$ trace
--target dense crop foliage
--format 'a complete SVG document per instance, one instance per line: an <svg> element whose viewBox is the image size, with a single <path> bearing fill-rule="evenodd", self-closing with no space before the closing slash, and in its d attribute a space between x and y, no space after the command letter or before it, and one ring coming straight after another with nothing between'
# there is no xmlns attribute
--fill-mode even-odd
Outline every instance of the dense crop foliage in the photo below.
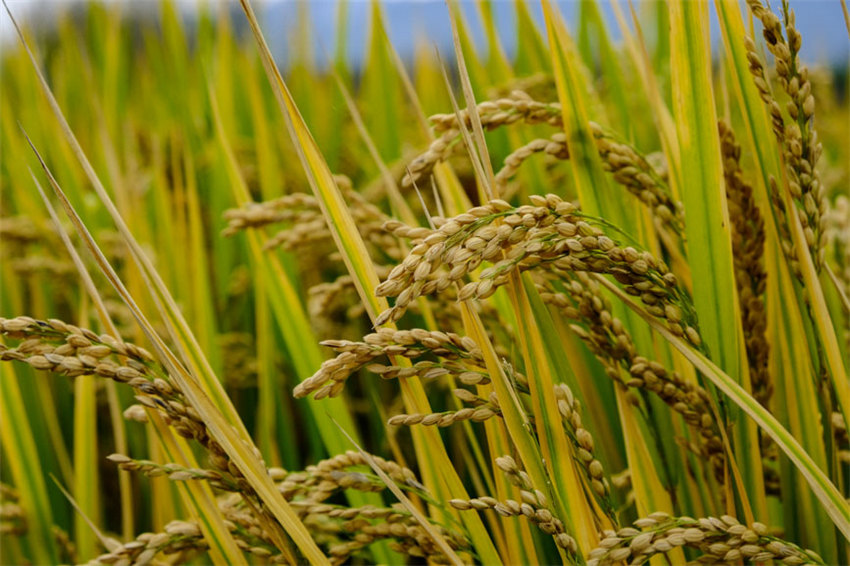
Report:
<svg viewBox="0 0 850 566"><path fill-rule="evenodd" d="M239 12L205 8L188 29L167 1L153 23L123 18L119 7L92 4L48 33L25 33L0 59L0 463L0 563L375 563L590 564L711 562L847 563L850 535L850 298L850 164L846 72L803 65L806 46L787 2L642 2L632 14L614 1L621 42L613 43L596 0L582 1L573 23L545 0L541 26L523 1L515 2L517 53L508 58L495 32L491 2L475 5L488 42L485 54L474 49L466 13L452 1L445 10L455 49L437 58L425 42L406 66L388 41L379 3L372 4L368 48L361 68L349 68L342 25L329 69L314 65L310 33L295 34L283 72L275 64L248 0ZM709 44L709 10L716 12L722 44L713 57ZM302 3L300 30L306 30L308 3Z"/></svg>

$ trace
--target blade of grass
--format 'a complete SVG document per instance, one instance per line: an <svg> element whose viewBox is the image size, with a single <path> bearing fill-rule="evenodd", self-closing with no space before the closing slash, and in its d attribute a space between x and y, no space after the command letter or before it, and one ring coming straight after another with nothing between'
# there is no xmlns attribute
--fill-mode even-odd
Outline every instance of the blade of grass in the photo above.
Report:
<svg viewBox="0 0 850 566"><path fill-rule="evenodd" d="M449 7L449 12L452 31L453 45L464 97L469 114L475 142L474 146L467 145L470 153L475 152L478 161L483 168L484 177L479 176L480 183L486 180L485 193L490 199L497 198L495 176L486 143L480 117L475 110L477 106L473 89L460 40L458 29L458 14L457 9L452 9L453 4L450 0L446 0ZM462 133L465 128L461 127ZM449 93L451 97L451 89Z"/></svg>
<svg viewBox="0 0 850 566"><path fill-rule="evenodd" d="M840 281L832 268L829 264L824 264L824 268L831 282L832 282L836 292L839 297L840 301L845 313L850 314L850 299L843 289L843 285Z"/></svg>
<svg viewBox="0 0 850 566"><path fill-rule="evenodd" d="M257 411L257 444L269 466L282 466L293 470L296 465L296 452L297 442L292 427L285 426L285 422L279 422L278 408L281 404L279 381L274 361L274 328L268 308L269 300L266 284L261 277L255 283L255 301L254 310L256 320L255 324L257 341L256 348L258 364L257 373L259 395Z"/></svg>
<svg viewBox="0 0 850 566"><path fill-rule="evenodd" d="M395 70L409 101L413 106L413 110L417 121L425 137L430 141L434 139L431 133L427 118L421 102L408 72L400 56L395 48L389 40L385 29L382 27L384 34L383 39L391 56Z"/></svg>
<svg viewBox="0 0 850 566"><path fill-rule="evenodd" d="M56 486L70 503L77 513L82 518L84 525L82 528L88 529L102 546L110 552L117 550L121 546L119 542L105 535L98 527L95 521L86 515L83 509L70 493L59 482L56 477L51 475L51 478Z"/></svg>
<svg viewBox="0 0 850 566"><path fill-rule="evenodd" d="M544 18L550 45L550 55L552 63L570 159L570 170L574 186L583 208L591 214L598 215L602 210L601 201L607 197L618 212L617 216L624 219L623 208L620 204L622 200L619 196L612 195L608 188L608 180L602 167L601 160L595 146L589 123L589 102L583 82L580 78L582 74L579 68L578 52L575 48L562 20L549 0L543 0Z"/></svg>
<svg viewBox="0 0 850 566"><path fill-rule="evenodd" d="M446 205L448 215L457 215L471 207L468 197L462 188L456 176L447 162L439 162L434 169L434 176L439 192L439 196ZM428 141L434 141L435 137L431 131L420 99L401 58L390 42L385 38L393 58L394 64L408 98L413 105L415 114L423 134ZM423 64L416 67L421 68Z"/></svg>
<svg viewBox="0 0 850 566"><path fill-rule="evenodd" d="M481 62L460 0L444 0L450 20L450 27L454 25L453 32L457 30L457 42L465 58L473 63L463 71L458 66L457 70L459 74L467 74L473 89L483 89L488 83L488 74L485 64Z"/></svg>
<svg viewBox="0 0 850 566"><path fill-rule="evenodd" d="M402 142L402 131L399 127L403 120L401 97L397 74L393 72L393 60L388 48L387 36L380 0L370 0L370 12L367 50L364 57L363 70L359 92L362 114L370 127L370 132L381 155L388 163L400 157Z"/></svg>
<svg viewBox="0 0 850 566"><path fill-rule="evenodd" d="M482 162L482 157L477 148L473 137L465 126L457 101L452 90L451 82L448 76L448 72L438 52L437 56L448 96L454 113L462 127L460 128L461 138L471 162L477 183L479 201L484 202L497 196L492 192L497 189L491 181L493 175L487 173ZM476 116L480 125L480 118L475 111L471 111L469 116ZM455 190L464 190L459 185ZM472 106L468 106L471 110L474 106L474 98Z"/></svg>
<svg viewBox="0 0 850 566"><path fill-rule="evenodd" d="M365 145L373 161L378 168L391 204L395 213L402 221L411 226L416 226L418 222L408 203L403 197L377 146L369 132L357 108L354 100L338 73L334 73L334 78L348 109L350 115L357 129L361 139Z"/></svg>
<svg viewBox="0 0 850 566"><path fill-rule="evenodd" d="M634 126L627 100L630 91L625 82L625 76L621 67L620 56L615 49L610 39L598 0L590 0L580 4L582 26L591 34L596 41L591 47L589 40L586 47L582 51L585 58L592 57L594 52L598 50L598 57L602 72L602 76L606 86L605 94L613 99L614 122L624 129L625 138L632 142ZM585 64L590 65L595 62L589 59Z"/></svg>
<svg viewBox="0 0 850 566"><path fill-rule="evenodd" d="M86 561L97 556L96 537L88 525L89 520L96 525L101 524L99 495L100 485L98 469L99 460L97 452L96 392L95 375L86 375L75 378L74 389L74 420L73 431L74 445L73 452L75 472L75 483L74 487L75 499L80 512L75 515L74 531L75 541L79 558Z"/></svg>
<svg viewBox="0 0 850 566"><path fill-rule="evenodd" d="M673 510L673 503L666 488L660 483L660 476L648 448L648 444L642 434L636 434L632 431L640 431L640 425L635 414L635 409L631 404L626 396L625 387L615 383L617 407L622 422L622 427L629 467L633 472L631 476L635 497L636 508L639 517L647 516L651 513L660 510ZM678 553L677 560L684 560L684 553ZM651 501L654 507L647 506Z"/></svg>
<svg viewBox="0 0 850 566"><path fill-rule="evenodd" d="M492 0L486 0L477 3L478 10L487 40L488 59L487 64L488 73L491 81L496 81L500 83L509 81L513 74L510 63L506 55L498 34L494 18L493 10L495 2Z"/></svg>
<svg viewBox="0 0 850 566"><path fill-rule="evenodd" d="M533 73L544 72L549 69L551 60L538 27L535 23L530 8L531 4L525 0L514 0L513 4L516 14L516 37L521 38L518 42L514 65L516 73L521 76Z"/></svg>
<svg viewBox="0 0 850 566"><path fill-rule="evenodd" d="M670 167L670 185L671 191L677 200L681 200L682 181L679 143L676 134L675 124L669 109L664 102L639 23L631 2L629 4L637 38L629 28L627 21L618 0L612 0L611 4L620 32L623 37L627 52L638 75L651 107L653 117L663 150Z"/></svg>
<svg viewBox="0 0 850 566"><path fill-rule="evenodd" d="M36 446L29 427L24 424L28 422L23 399L17 382L18 378L6 363L0 366L0 433L7 464L10 468L13 484L19 493L20 504L25 514L28 533L24 537L28 557L36 563L43 564L58 564L58 559L52 531L53 522L52 511Z"/></svg>
<svg viewBox="0 0 850 566"><path fill-rule="evenodd" d="M186 204L186 229L190 252L184 276L188 282L190 302L190 318L197 333L199 342L209 357L212 366L220 370L222 361L217 342L218 325L216 321L211 277L209 277L210 269L209 249L206 244L206 234L204 233L203 206L198 190L194 160L190 147L182 147L189 142L174 145L183 149L175 152L173 169L177 171L185 170L184 181ZM179 265L185 265L175 259L172 263Z"/></svg>
<svg viewBox="0 0 850 566"><path fill-rule="evenodd" d="M708 32L708 4L700 2L670 4L671 62L677 129L682 163L689 163L688 189L683 194L687 220L686 228L689 262L693 279L693 298L703 342L717 364L749 391L750 387L746 356L741 356L743 336L734 275L731 237L711 76L711 65ZM752 499L758 516L766 516L762 465L756 429L749 423L734 430L735 450L747 489L740 497ZM730 419L735 421L736 411L732 411Z"/></svg>

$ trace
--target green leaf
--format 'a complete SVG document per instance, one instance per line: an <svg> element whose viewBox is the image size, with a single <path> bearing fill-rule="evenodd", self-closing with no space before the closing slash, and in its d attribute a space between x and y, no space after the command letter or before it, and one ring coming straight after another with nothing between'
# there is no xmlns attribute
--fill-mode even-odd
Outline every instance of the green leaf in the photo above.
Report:
<svg viewBox="0 0 850 566"><path fill-rule="evenodd" d="M704 2L670 2L671 65L673 80L673 96L681 163L688 163L687 189L683 193L686 216L687 251L693 280L693 303L699 318L699 330L703 344L713 360L747 390L750 389L746 356L741 355L743 338L734 274L731 237L711 76L711 53L708 32L708 4ZM735 428L735 452L744 477L748 497L754 500L758 517L766 515L761 461L755 428L748 425Z"/></svg>
<svg viewBox="0 0 850 566"><path fill-rule="evenodd" d="M51 506L44 480L44 474L33 437L29 427L24 403L17 382L17 378L6 363L0 367L0 433L7 464L11 471L13 484L19 493L20 503L25 514L27 533L24 539L28 551L27 555L34 563L47 564L58 564L52 529L53 521Z"/></svg>

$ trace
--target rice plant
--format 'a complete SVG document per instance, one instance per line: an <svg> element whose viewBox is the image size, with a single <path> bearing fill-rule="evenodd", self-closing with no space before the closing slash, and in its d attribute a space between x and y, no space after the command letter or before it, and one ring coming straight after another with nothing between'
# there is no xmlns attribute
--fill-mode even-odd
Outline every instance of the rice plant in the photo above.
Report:
<svg viewBox="0 0 850 566"><path fill-rule="evenodd" d="M617 29L612 30L596 0L583 0L572 22L549 0L542 0L542 23L525 1L514 1L516 51L505 55L489 0L474 4L487 49L476 50L468 12L454 1L445 6L454 48L437 54L424 40L406 63L389 40L381 3L371 2L368 47L361 67L351 67L345 48L348 3L339 2L337 47L327 68L316 64L304 2L285 64L272 56L250 0L199 8L198 22L186 27L173 3L162 1L155 22L127 18L119 6L94 3L61 19L53 32L22 29L0 59L0 244L0 450L0 562L15 564L303 564L639 564L722 563L843 564L850 560L850 379L850 170L847 68L811 67L790 1L612 3ZM722 44L712 52L709 26L717 24Z"/></svg>

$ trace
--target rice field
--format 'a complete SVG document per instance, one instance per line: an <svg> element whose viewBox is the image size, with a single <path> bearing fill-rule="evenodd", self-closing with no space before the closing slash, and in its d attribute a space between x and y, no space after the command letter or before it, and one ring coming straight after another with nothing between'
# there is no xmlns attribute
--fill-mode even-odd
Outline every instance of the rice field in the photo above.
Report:
<svg viewBox="0 0 850 566"><path fill-rule="evenodd" d="M517 43L510 53L499 41L492 0L473 5L487 48L477 49L467 7L451 1L444 7L453 47L437 51L424 37L411 57L401 57L390 40L381 2L370 2L367 49L360 65L351 65L345 39L349 3L338 2L336 48L320 66L309 29L310 3L301 3L286 62L275 58L265 39L278 32L262 23L251 0L202 6L191 25L165 0L152 20L129 17L120 4L92 3L61 18L53 30L20 27L0 59L0 564L653 564L846 564L850 559L850 119L847 65L815 64L794 18L805 2L746 0L611 3L613 22L597 0L583 0L569 17L551 0L511 2ZM833 10L849 24L847 5L841 0Z"/></svg>

